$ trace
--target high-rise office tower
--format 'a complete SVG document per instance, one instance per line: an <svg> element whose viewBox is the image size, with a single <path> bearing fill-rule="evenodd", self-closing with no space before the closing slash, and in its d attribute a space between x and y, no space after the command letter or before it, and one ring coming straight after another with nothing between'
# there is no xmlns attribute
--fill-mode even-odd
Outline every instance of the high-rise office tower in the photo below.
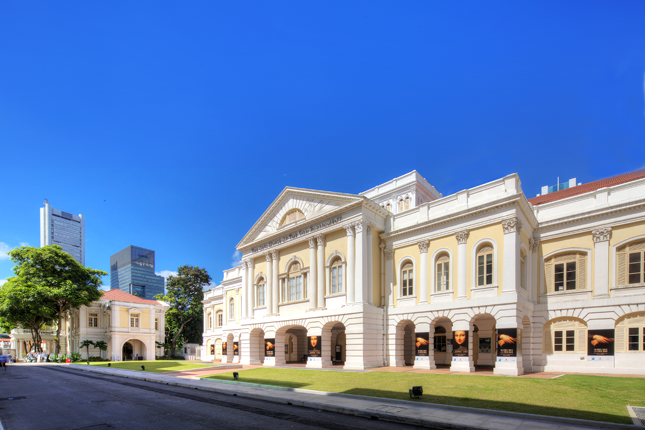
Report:
<svg viewBox="0 0 645 430"><path fill-rule="evenodd" d="M156 295L164 293L164 278L155 274L155 251L135 246L129 246L110 257L110 277L111 289L117 289L147 299L153 299Z"/></svg>
<svg viewBox="0 0 645 430"><path fill-rule="evenodd" d="M53 208L46 199L44 202L45 207L40 208L40 246L52 245L53 244L60 245L64 251L72 255L77 262L84 266L85 262L84 216L82 214L76 215Z"/></svg>

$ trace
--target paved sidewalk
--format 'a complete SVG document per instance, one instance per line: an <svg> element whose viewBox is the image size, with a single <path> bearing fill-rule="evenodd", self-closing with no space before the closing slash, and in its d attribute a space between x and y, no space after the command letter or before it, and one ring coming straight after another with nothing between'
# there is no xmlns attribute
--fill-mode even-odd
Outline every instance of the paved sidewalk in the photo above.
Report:
<svg viewBox="0 0 645 430"><path fill-rule="evenodd" d="M609 429L637 429L642 427L581 420L451 406L418 403L410 401L386 399L323 392L301 389L294 389L217 381L205 380L195 375L188 379L169 374L158 374L147 372L71 364L59 366L72 369L147 381L232 395L352 415L442 429L556 430ZM229 367L227 371L233 370Z"/></svg>

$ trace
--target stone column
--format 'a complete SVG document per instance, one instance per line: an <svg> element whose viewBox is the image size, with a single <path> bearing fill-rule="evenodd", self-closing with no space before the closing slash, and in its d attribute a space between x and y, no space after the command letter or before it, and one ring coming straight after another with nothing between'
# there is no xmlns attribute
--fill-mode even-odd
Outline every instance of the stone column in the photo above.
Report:
<svg viewBox="0 0 645 430"><path fill-rule="evenodd" d="M464 230L456 233L456 237L458 242L458 266L457 270L458 286L458 293L457 300L467 300L467 275L466 277L467 269L467 248L468 230ZM476 271L476 268L472 269Z"/></svg>
<svg viewBox="0 0 645 430"><path fill-rule="evenodd" d="M427 346L428 352L428 356L415 356L413 368L418 369L436 369L436 365L434 359L434 326L428 323L421 323L415 325L415 333L429 333L429 343ZM416 339L412 340L416 342Z"/></svg>
<svg viewBox="0 0 645 430"><path fill-rule="evenodd" d="M354 267L355 275L354 277L355 281L355 302L365 302L367 298L365 295L366 289L364 284L366 280L364 275L366 271L364 261L366 235L364 231L365 222L361 221L354 224L356 240L355 253L355 269Z"/></svg>
<svg viewBox="0 0 645 430"><path fill-rule="evenodd" d="M592 231L594 243L594 299L599 298L609 298L609 243L611 236L611 227L604 227ZM586 289L587 285L582 285L579 289Z"/></svg>
<svg viewBox="0 0 645 430"><path fill-rule="evenodd" d="M247 301L248 315L247 313L248 318L253 318L253 309L255 305L255 301L254 298L255 294L254 285L254 265L253 260L246 260L246 274L247 272L246 281L246 289L248 292L248 303Z"/></svg>
<svg viewBox="0 0 645 430"><path fill-rule="evenodd" d="M420 287L419 291L420 299L419 303L421 304L428 303L428 277L427 272L428 256L429 240L418 242L418 246L420 251Z"/></svg>
<svg viewBox="0 0 645 430"><path fill-rule="evenodd" d="M384 248L385 262L385 301L384 306L394 306L393 285L393 258L394 250L391 248Z"/></svg>
<svg viewBox="0 0 645 430"><path fill-rule="evenodd" d="M530 247L530 271L529 282L530 288L529 295L530 299L533 303L537 303L539 294L540 284L538 281L539 268L538 261L539 240L534 239L530 239L529 243Z"/></svg>
<svg viewBox="0 0 645 430"><path fill-rule="evenodd" d="M473 330L471 324L467 321L461 320L459 321L455 321L452 326L452 331L459 331L463 330L468 332L468 349L469 353L468 357L453 357L452 360L450 370L460 372L475 372L473 352L474 345L473 338Z"/></svg>
<svg viewBox="0 0 645 430"><path fill-rule="evenodd" d="M271 252L272 258L272 308L271 312L274 314L278 314L279 294L278 271L279 273L278 261L279 253L276 249Z"/></svg>
<svg viewBox="0 0 645 430"><path fill-rule="evenodd" d="M250 306L248 282L248 278L246 261L242 259L241 264L243 295L242 319L247 319L252 313L252 307Z"/></svg>
<svg viewBox="0 0 645 430"><path fill-rule="evenodd" d="M519 342L516 346L517 353L517 357L510 357L505 360L495 362L494 374L498 375L513 376L518 376L524 374L524 365L522 356L523 342L521 330L523 327L522 319L515 315L499 317L496 322L496 328L499 329L511 328L518 329Z"/></svg>
<svg viewBox="0 0 645 430"><path fill-rule="evenodd" d="M522 224L519 218L516 217L502 221L502 225L504 232L503 280L503 287L502 294L516 293L520 285L520 233L522 228Z"/></svg>
<svg viewBox="0 0 645 430"><path fill-rule="evenodd" d="M355 263L354 265L355 258L354 227L351 225L346 225L345 228L347 232L347 269L346 278L347 288L347 292L346 303L353 303L355 300Z"/></svg>
<svg viewBox="0 0 645 430"><path fill-rule="evenodd" d="M372 269L374 264L373 257L373 238L372 233L373 227L370 223L367 226L366 244L365 242L366 250L366 259L365 257L366 265L365 263L366 271L366 301L371 304L374 304L373 293L373 271Z"/></svg>
<svg viewBox="0 0 645 430"><path fill-rule="evenodd" d="M316 288L317 294L317 309L325 309L325 298L324 300L326 286L325 283L325 272L324 268L325 264L324 257L324 252L325 236L323 235L316 236L317 244L317 284Z"/></svg>
<svg viewBox="0 0 645 430"><path fill-rule="evenodd" d="M308 310L316 309L317 298L316 294L317 276L316 239L315 236L308 239L310 255L310 259L309 272L307 279L307 295L309 302Z"/></svg>
<svg viewBox="0 0 645 430"><path fill-rule="evenodd" d="M272 264L272 257L270 251L264 254L266 259L267 265L266 288L265 295L267 306L267 315L271 315L273 312L273 288L272 283L273 279L272 270L273 265Z"/></svg>

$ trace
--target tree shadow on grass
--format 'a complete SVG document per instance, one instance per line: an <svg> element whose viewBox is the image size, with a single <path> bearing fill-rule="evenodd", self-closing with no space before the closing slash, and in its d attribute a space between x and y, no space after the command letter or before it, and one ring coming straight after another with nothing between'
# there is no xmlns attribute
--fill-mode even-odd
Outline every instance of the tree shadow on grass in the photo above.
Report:
<svg viewBox="0 0 645 430"><path fill-rule="evenodd" d="M632 424L631 417L615 414L576 410L559 407L548 407L517 402L513 402L445 396L438 396L425 393L419 398L415 399L411 399L408 392L398 392L361 388L355 388L342 392L346 394L405 400L410 400L421 403L428 403L484 409L558 417L581 419L595 421L625 424Z"/></svg>

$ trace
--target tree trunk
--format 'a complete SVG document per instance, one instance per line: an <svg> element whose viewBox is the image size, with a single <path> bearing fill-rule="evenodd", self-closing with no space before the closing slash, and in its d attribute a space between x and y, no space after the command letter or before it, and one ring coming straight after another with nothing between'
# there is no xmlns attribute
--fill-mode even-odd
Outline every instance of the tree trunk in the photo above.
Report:
<svg viewBox="0 0 645 430"><path fill-rule="evenodd" d="M58 354L60 353L60 337L62 321L62 314L63 313L59 314L59 320L57 329L56 340L55 353Z"/></svg>
<svg viewBox="0 0 645 430"><path fill-rule="evenodd" d="M179 335L180 335L184 328L186 324L192 320L192 316L191 318L184 322L182 324L177 332L173 338L171 342L171 346L172 350L171 351L171 355L173 356L175 355L176 347L176 342Z"/></svg>

